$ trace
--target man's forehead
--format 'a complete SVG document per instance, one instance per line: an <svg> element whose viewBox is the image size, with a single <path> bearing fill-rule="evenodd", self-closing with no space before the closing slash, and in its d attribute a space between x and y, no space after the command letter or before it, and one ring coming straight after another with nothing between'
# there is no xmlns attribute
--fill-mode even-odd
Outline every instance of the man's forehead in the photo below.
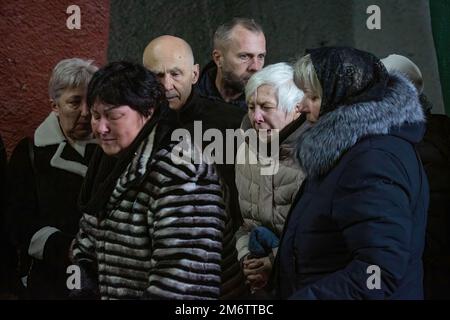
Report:
<svg viewBox="0 0 450 320"><path fill-rule="evenodd" d="M188 70L188 66L184 61L180 60L168 61L170 60L160 61L156 60L151 63L145 64L145 67L149 69L151 71L155 73L163 73L176 71L180 71L184 72Z"/></svg>
<svg viewBox="0 0 450 320"><path fill-rule="evenodd" d="M148 56L144 59L144 66L154 72L158 71L159 72L176 69L183 70L189 67L191 60L180 52L181 53L173 52L169 53L162 52L160 53L155 53Z"/></svg>
<svg viewBox="0 0 450 320"><path fill-rule="evenodd" d="M259 51L256 53L266 53L266 48L265 37L262 32L255 32L242 28L233 30L229 42L229 49L236 51Z"/></svg>

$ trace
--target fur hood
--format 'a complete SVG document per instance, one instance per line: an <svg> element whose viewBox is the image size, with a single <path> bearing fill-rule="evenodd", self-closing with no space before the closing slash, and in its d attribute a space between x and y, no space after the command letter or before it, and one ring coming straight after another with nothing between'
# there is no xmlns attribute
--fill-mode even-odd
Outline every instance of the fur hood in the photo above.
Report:
<svg viewBox="0 0 450 320"><path fill-rule="evenodd" d="M368 136L389 134L391 130L397 130L403 125L424 122L425 120L415 87L403 76L397 73L391 73L385 97L381 100L342 106L323 116L308 130L299 138L297 146L297 155L302 166L309 176L314 177L326 174L334 167L342 156L362 138Z"/></svg>

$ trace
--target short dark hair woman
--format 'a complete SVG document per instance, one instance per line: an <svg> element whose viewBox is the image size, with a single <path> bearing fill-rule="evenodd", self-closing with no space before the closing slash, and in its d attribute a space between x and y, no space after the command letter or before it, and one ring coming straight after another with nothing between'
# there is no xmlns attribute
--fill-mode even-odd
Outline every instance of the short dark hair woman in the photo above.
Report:
<svg viewBox="0 0 450 320"><path fill-rule="evenodd" d="M80 224L80 230L73 248L73 260L82 268L84 292L97 292L102 299L137 299L145 297L160 299L213 299L219 297L222 232L225 217L221 186L213 167L204 163L197 165L186 162L176 164L172 159L172 144L158 144L161 129L159 125L160 108L168 108L164 90L155 75L140 65L126 62L113 62L98 71L94 76L88 88L87 101L92 113L92 129L99 142L100 147L94 155L80 197L83 214Z"/></svg>

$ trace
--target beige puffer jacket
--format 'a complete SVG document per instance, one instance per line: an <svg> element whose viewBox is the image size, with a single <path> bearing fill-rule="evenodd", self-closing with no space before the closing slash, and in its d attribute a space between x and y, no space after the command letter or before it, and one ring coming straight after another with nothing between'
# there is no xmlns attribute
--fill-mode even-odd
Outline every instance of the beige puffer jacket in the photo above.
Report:
<svg viewBox="0 0 450 320"><path fill-rule="evenodd" d="M240 260L249 253L248 243L251 230L257 226L264 226L271 230L280 238L283 229L285 220L296 195L306 176L301 169L294 154L296 142L301 133L311 126L305 122L289 135L285 140L281 142L277 161L266 158L259 158L256 164L250 164L248 160L252 157L256 157L256 152L249 147L248 143L243 143L238 149L236 160L236 183L239 196L240 209L244 222L236 233L236 247L238 251L238 259ZM243 121L241 127L244 131L252 127L247 115ZM274 172L278 166L278 171L274 174L267 175L268 171ZM279 162L272 165L271 161ZM262 176L261 172L267 174Z"/></svg>

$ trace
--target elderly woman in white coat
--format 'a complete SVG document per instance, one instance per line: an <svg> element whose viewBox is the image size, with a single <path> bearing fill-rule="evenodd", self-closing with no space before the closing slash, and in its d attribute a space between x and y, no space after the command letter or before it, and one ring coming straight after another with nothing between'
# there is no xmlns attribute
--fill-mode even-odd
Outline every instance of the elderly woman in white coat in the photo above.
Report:
<svg viewBox="0 0 450 320"><path fill-rule="evenodd" d="M245 90L248 114L243 120L241 127L247 134L249 129L256 131L256 135L259 139L259 145L266 144L266 150L275 148L269 156L247 141L239 146L236 161L236 183L239 195L239 203L244 223L236 233L238 256L246 278L252 292L265 287L272 268L273 260L276 253L278 240L281 235L286 217L305 176L294 156L295 142L302 133L308 127L299 111L299 104L303 97L303 92L294 85L293 78L293 68L286 63L277 63L266 67L252 76L247 83ZM261 252L256 252L252 249L255 245L269 248Z"/></svg>

